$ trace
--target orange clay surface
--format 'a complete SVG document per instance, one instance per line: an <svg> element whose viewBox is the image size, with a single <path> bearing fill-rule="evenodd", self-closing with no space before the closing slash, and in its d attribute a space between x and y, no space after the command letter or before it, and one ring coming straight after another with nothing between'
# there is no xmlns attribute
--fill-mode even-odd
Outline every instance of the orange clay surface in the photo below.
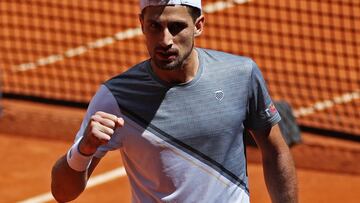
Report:
<svg viewBox="0 0 360 203"><path fill-rule="evenodd" d="M84 110L57 106L11 100L6 100L2 103L5 109L4 114L0 121L0 157L2 161L0 169L2 176L0 183L0 202L18 202L50 191L50 175L51 167L58 158L65 153L72 143L72 135L63 135L67 131L71 133L76 132L76 128L81 120ZM360 145L352 142L327 138L303 132L303 142L291 148L296 163L299 182L299 190L300 202L307 203L357 202L360 198L360 169L359 165ZM100 202L104 203L111 202L130 202L131 195L128 179L124 176L86 190L75 202L93 203ZM255 147L248 147L250 187L252 203L265 203L270 201L263 178L259 152ZM94 172L94 176L122 166L119 152L110 152L101 162ZM46 137L46 132L50 132L52 136ZM25 133L25 128L29 128L29 134Z"/></svg>

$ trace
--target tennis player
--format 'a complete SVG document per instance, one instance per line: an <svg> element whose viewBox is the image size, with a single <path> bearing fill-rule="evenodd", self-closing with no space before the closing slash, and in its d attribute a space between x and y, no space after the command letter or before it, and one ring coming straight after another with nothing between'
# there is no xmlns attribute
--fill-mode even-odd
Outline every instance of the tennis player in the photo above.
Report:
<svg viewBox="0 0 360 203"><path fill-rule="evenodd" d="M290 152L279 131L277 124L281 119L268 93L265 82L257 65L251 59L222 52L194 47L194 39L202 34L204 26L204 17L201 12L201 0L140 0L141 14L139 16L149 55L149 59L139 63L128 70L102 84L90 103L85 117L73 145L64 156L57 161L52 170L52 192L56 200L63 202L73 200L82 193L91 174L101 159L108 151L119 150L131 185L132 193L132 202L172 202L189 203L250 202L245 148L243 135L245 130L250 132L260 149L262 154L265 181L272 201L279 203L297 202L297 183L294 165Z"/></svg>

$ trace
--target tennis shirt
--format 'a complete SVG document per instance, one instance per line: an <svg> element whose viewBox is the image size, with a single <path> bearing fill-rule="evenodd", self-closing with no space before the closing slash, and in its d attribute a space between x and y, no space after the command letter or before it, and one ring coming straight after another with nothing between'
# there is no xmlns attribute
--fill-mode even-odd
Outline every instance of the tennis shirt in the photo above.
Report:
<svg viewBox="0 0 360 203"><path fill-rule="evenodd" d="M152 71L149 59L140 63L125 72L109 80L102 84L90 103L85 117L75 140L80 139L91 116L97 111L108 112L124 119L126 124L121 128L117 128L110 141L106 145L100 146L94 156L101 158L110 150L119 150L132 188L132 202L178 202L183 203L198 202L249 202L249 194L244 139L244 129L258 129L271 126L280 121L280 117L272 102L266 87L265 82L258 67L251 59L218 51L196 48L200 62L197 74L190 82L175 85L162 81Z"/></svg>

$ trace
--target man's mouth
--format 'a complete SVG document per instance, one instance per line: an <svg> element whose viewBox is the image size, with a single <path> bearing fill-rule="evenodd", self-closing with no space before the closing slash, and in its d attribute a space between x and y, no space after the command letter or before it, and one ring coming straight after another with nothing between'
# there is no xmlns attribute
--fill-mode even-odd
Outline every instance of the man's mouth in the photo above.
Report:
<svg viewBox="0 0 360 203"><path fill-rule="evenodd" d="M159 50L155 52L157 57L161 60L166 60L170 61L175 60L177 56L177 52L175 51L165 51Z"/></svg>

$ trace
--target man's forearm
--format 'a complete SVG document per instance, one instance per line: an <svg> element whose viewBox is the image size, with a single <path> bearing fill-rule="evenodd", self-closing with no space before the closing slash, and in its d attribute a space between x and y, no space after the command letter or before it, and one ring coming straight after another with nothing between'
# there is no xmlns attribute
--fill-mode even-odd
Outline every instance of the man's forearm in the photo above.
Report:
<svg viewBox="0 0 360 203"><path fill-rule="evenodd" d="M67 164L66 156L63 156L57 161L52 170L52 175L51 190L54 197L57 201L62 202L67 202L73 200L80 195L85 188L87 180L87 172L80 172L76 171L69 167L68 162Z"/></svg>
<svg viewBox="0 0 360 203"><path fill-rule="evenodd" d="M263 158L264 174L267 187L271 198L273 203L298 203L298 193L296 172L293 160L291 154L289 150L285 150L280 153L275 153L270 156L264 156Z"/></svg>

